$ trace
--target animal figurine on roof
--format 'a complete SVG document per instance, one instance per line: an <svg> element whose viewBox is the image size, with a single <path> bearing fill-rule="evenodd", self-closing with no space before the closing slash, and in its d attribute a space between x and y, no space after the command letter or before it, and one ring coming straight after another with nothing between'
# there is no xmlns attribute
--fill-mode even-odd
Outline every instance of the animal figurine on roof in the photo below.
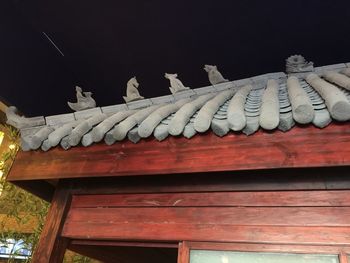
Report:
<svg viewBox="0 0 350 263"><path fill-rule="evenodd" d="M68 106L73 110L75 111L79 111L96 107L96 103L94 99L91 97L92 93L93 92L83 92L81 88L77 86L76 87L76 95L77 101L76 103L68 102Z"/></svg>
<svg viewBox="0 0 350 263"><path fill-rule="evenodd" d="M127 83L127 87L126 96L123 96L124 99L126 103L133 101L140 100L140 99L144 99L144 97L140 95L138 90L139 84L136 78L137 77L132 77Z"/></svg>
<svg viewBox="0 0 350 263"><path fill-rule="evenodd" d="M213 85L221 83L228 82L229 80L224 78L220 72L218 70L216 65L206 65L205 64L204 69L208 74L209 82Z"/></svg>
<svg viewBox="0 0 350 263"><path fill-rule="evenodd" d="M185 87L182 82L178 79L177 80L178 75L176 74L165 73L165 78L170 80L170 86L169 88L173 95L174 94L178 92L190 89L189 87Z"/></svg>

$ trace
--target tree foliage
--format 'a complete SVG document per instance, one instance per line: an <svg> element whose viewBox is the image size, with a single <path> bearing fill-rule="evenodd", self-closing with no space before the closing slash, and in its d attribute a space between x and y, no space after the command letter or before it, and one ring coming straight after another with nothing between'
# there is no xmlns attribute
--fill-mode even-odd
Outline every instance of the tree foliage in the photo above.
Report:
<svg viewBox="0 0 350 263"><path fill-rule="evenodd" d="M6 131L5 135L13 147L7 149L2 155L0 161L0 171L2 171L3 175L0 180L0 190L1 194L0 199L0 212L3 216L0 219L0 243L6 246L9 239L19 240L23 240L23 247L28 249L34 251L38 243L40 235L44 225L45 220L50 204L43 200L6 181L6 178L10 170L12 164L19 149L19 132L11 126L5 126ZM91 262L90 259L77 255L72 255L69 259L65 258L65 262L86 263ZM18 251L13 250L7 263L18 262L15 257L18 255ZM21 231L21 227L30 225L31 231ZM31 256L24 261L27 262L31 262ZM18 227L14 228L14 222Z"/></svg>

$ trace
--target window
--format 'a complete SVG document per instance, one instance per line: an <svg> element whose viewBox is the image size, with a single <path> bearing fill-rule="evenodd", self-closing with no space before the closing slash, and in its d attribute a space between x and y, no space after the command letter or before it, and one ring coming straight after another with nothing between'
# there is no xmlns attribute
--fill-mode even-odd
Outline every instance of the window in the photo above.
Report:
<svg viewBox="0 0 350 263"><path fill-rule="evenodd" d="M339 263L338 255L328 255L306 254L279 253L252 252L243 252L221 251L197 250L190 250L190 263L239 263L243 262L248 263L308 263Z"/></svg>
<svg viewBox="0 0 350 263"><path fill-rule="evenodd" d="M17 241L13 239L10 239L6 240L6 243L0 243L0 259L4 258L26 259L31 253L30 250L26 248L26 246L22 240Z"/></svg>
<svg viewBox="0 0 350 263"><path fill-rule="evenodd" d="M311 245L303 244L275 244L253 243L227 243L223 242L219 243L215 242L191 242L185 241L180 243L179 248L179 262L182 263L264 263L350 263L350 247L346 246Z"/></svg>

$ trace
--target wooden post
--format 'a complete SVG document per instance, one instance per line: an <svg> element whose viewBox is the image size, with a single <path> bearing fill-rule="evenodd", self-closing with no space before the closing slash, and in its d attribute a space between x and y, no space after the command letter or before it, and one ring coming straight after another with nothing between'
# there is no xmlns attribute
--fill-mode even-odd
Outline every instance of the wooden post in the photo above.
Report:
<svg viewBox="0 0 350 263"><path fill-rule="evenodd" d="M340 258L340 263L348 263L349 262L347 253L343 251L340 253L339 260Z"/></svg>
<svg viewBox="0 0 350 263"><path fill-rule="evenodd" d="M46 219L46 222L40 237L39 243L34 253L33 258L33 262L44 263L53 263L62 262L66 248L67 248L69 239L61 237L61 233L64 223L67 212L68 212L71 201L70 185L69 183L60 181L54 194L49 212Z"/></svg>
<svg viewBox="0 0 350 263"><path fill-rule="evenodd" d="M184 241L179 243L178 254L178 263L189 263L190 258L189 257L189 248L186 241Z"/></svg>

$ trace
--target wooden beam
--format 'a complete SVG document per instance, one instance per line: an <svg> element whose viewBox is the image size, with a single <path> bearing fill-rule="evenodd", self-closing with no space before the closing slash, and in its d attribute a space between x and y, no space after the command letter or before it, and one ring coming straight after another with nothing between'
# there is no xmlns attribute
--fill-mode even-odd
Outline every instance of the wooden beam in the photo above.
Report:
<svg viewBox="0 0 350 263"><path fill-rule="evenodd" d="M271 226L310 226L349 227L350 231L350 207L247 207L154 207L110 208L97 207L93 208L75 208L70 211L67 220L65 231L71 230L75 233L80 229L88 228L90 224L92 228L105 226L108 228L114 225L118 228L122 226L132 228L132 225L138 225L142 224L147 225L159 224L172 225L180 227L181 224L188 224L208 226L221 225L252 226L256 225ZM88 230L88 232L96 233L96 230ZM109 235L109 233L104 234Z"/></svg>
<svg viewBox="0 0 350 263"><path fill-rule="evenodd" d="M169 224L151 223L147 224L143 223L126 224L90 223L71 223L66 226L63 231L63 237L82 239L89 237L102 240L143 240L163 242L186 240L216 242L235 242L283 244L289 244L293 243L313 245L350 245L350 227L323 227L281 226L243 226L219 224Z"/></svg>
<svg viewBox="0 0 350 263"><path fill-rule="evenodd" d="M214 192L247 191L270 191L313 190L329 190L350 189L350 178L348 178L349 167L327 167L323 168L307 168L279 169L252 171L217 172L213 173L200 173L169 175L137 176L96 178L74 179L74 185L73 194L79 195L136 193L170 193L193 192Z"/></svg>
<svg viewBox="0 0 350 263"><path fill-rule="evenodd" d="M206 207L210 206L221 207L274 207L278 206L289 207L330 207L334 206L339 207L347 206L350 207L350 190L342 190L338 191L286 191L272 192L268 191L264 192L219 192L197 193L174 193L136 194L82 195L74 195L72 201L71 208L89 208L102 207L106 208L121 207L189 207L193 206L198 207Z"/></svg>
<svg viewBox="0 0 350 263"><path fill-rule="evenodd" d="M164 248L172 248L176 249L178 248L178 244L173 242L174 243L161 242L163 243L143 242L139 242L111 241L91 240L92 239L87 240L83 240L75 239L76 240L71 240L70 245L74 245L87 246L85 245L92 246L107 246L128 247L137 247Z"/></svg>
<svg viewBox="0 0 350 263"><path fill-rule="evenodd" d="M340 124L335 123L321 130L311 126L305 127L297 127L286 133L279 131L270 132L260 131L250 137L242 134L231 133L221 139L212 133L198 135L189 140L182 137L171 137L161 142L150 139L143 140L136 144L126 141L109 146L101 143L86 148L78 147L65 151L59 147L46 152L39 151L19 152L7 180L13 181L47 179L94 177L147 175L229 171L284 168L350 166L350 130L347 123Z"/></svg>
<svg viewBox="0 0 350 263"><path fill-rule="evenodd" d="M59 182L58 186L53 197L51 206L48 214L46 220L46 222L40 237L39 243L34 253L33 258L33 262L44 263L51 263L62 262L64 255L66 249L68 245L68 239L61 236L61 233L67 213L68 212L71 200L70 189L70 184L67 182Z"/></svg>
<svg viewBox="0 0 350 263"><path fill-rule="evenodd" d="M350 252L350 246L323 246L315 245L311 246L307 245L289 244L270 244L248 243L231 243L199 242L186 242L188 249L205 250L233 251L252 252L260 252L283 253L322 254L329 254L338 255L336 254L347 256L346 254Z"/></svg>
<svg viewBox="0 0 350 263"><path fill-rule="evenodd" d="M69 249L78 253L84 255L88 256L106 263L127 263L131 262L146 263L152 262L153 263L176 263L177 253L177 249L171 248L164 248L142 247L128 247L124 246L120 247L116 246L98 246L82 245L70 244Z"/></svg>
<svg viewBox="0 0 350 263"><path fill-rule="evenodd" d="M340 258L340 263L349 263L349 258L350 258L349 254L348 255L345 251L343 251L340 253L339 260ZM348 253L350 252L350 250L348 250Z"/></svg>

